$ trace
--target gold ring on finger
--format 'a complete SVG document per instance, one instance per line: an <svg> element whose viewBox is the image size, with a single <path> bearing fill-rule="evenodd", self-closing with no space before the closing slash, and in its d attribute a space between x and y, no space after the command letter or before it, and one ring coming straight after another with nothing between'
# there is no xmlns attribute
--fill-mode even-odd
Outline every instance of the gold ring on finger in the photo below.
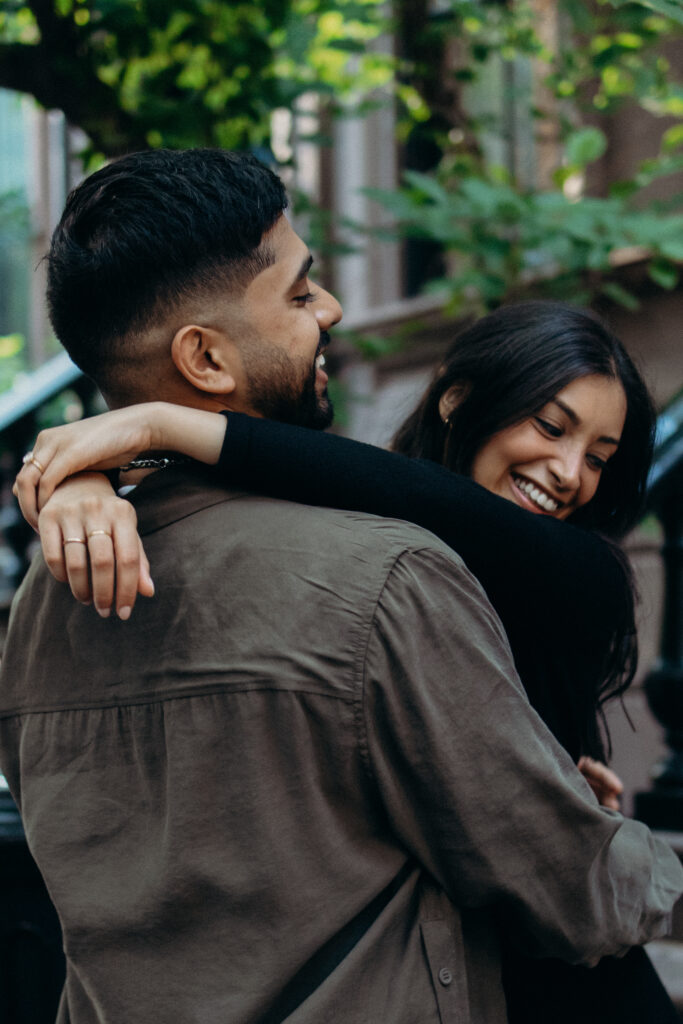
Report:
<svg viewBox="0 0 683 1024"><path fill-rule="evenodd" d="M87 544L87 540L83 538L75 537L68 537L63 540L63 546L72 543Z"/></svg>
<svg viewBox="0 0 683 1024"><path fill-rule="evenodd" d="M89 539L95 536L107 536L111 538L112 536L111 532L103 529L96 529L87 534L87 538Z"/></svg>
<svg viewBox="0 0 683 1024"><path fill-rule="evenodd" d="M38 470L42 474L45 470L44 466L40 462L34 455L33 451L29 451L24 455L22 460L23 464L33 464Z"/></svg>

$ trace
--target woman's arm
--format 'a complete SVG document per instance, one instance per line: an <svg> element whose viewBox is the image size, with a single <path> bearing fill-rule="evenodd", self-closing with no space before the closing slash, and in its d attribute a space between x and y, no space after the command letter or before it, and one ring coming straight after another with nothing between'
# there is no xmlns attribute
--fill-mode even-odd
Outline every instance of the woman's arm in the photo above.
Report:
<svg viewBox="0 0 683 1024"><path fill-rule="evenodd" d="M147 597L153 596L154 590L149 564L137 531L137 518L132 504L116 496L107 478L99 473L82 473L69 478L59 487L39 516L38 527L46 564L56 579L69 583L75 599L86 604L93 603L99 615L109 617L113 606L119 618L126 620L130 615L138 593Z"/></svg>
<svg viewBox="0 0 683 1024"><path fill-rule="evenodd" d="M412 521L438 535L461 556L483 586L505 627L519 672L532 704L575 760L585 753L598 760L604 757L597 707L606 696L620 691L631 681L636 649L633 597L628 570L620 553L597 535L551 518L527 512L434 463L410 459L340 437L231 414L218 468L231 483L281 498L360 511Z"/></svg>
<svg viewBox="0 0 683 1024"><path fill-rule="evenodd" d="M544 516L535 516L433 463L413 460L337 436L231 413L226 418L210 412L158 402L124 408L85 421L44 431L37 437L31 461L18 474L16 489L25 518L36 528L38 513L63 478L85 469L118 467L146 450L175 450L211 465L219 460L217 470L226 481L290 500L362 511L412 521L434 532L459 553L484 586L501 616L517 616L523 603L531 617L558 618L569 615L565 625L604 617L605 594L618 594L623 587L623 572L610 547L596 536Z"/></svg>
<svg viewBox="0 0 683 1024"><path fill-rule="evenodd" d="M553 637L562 637L562 648L589 643L632 613L632 600L624 567L611 546L596 535L548 517L530 513L434 463L412 459L340 437L231 413L217 469L230 482L280 498L365 512L414 522L439 536L461 556L484 587L510 634L520 629L528 636L530 627L548 626Z"/></svg>
<svg viewBox="0 0 683 1024"><path fill-rule="evenodd" d="M141 453L160 450L174 451L208 464L217 463L226 428L225 419L212 412L161 402L136 405L109 412L78 422L41 431L16 480L14 490L25 518L37 530L39 513L61 482L66 478L84 470L117 468L127 463Z"/></svg>
<svg viewBox="0 0 683 1024"><path fill-rule="evenodd" d="M561 664L568 682L590 676L589 696L596 701L600 661L616 637L625 636L633 624L632 598L625 569L610 546L595 535L550 518L529 513L433 463L413 460L337 436L230 413L226 418L209 412L154 403L103 415L92 420L41 433L33 450L40 467L28 462L18 477L18 486L24 510L31 500L40 504L63 475L96 463L112 467L144 449L176 449L207 462L215 461L225 435L216 471L227 482L290 500L362 511L412 521L434 532L459 553L486 590L505 627L523 679L533 692L533 675L544 675L538 684L547 691L546 671L535 672L534 665Z"/></svg>
<svg viewBox="0 0 683 1024"><path fill-rule="evenodd" d="M132 505L116 496L107 477L99 473L81 474L83 469L119 467L144 452L162 449L177 452L210 464L217 462L226 426L226 419L214 413L158 402L125 408L71 424L41 431L15 482L14 490L26 520L39 532L46 563L57 580L68 582L76 599L84 603L93 602L99 615L106 617L114 606L120 618L127 619L138 595L152 596L154 589L146 556L136 529L136 519Z"/></svg>

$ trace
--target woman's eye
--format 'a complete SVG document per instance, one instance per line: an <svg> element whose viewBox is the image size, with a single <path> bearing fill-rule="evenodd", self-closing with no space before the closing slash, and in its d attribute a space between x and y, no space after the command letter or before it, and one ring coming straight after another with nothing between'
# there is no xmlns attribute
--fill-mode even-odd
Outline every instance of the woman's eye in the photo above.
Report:
<svg viewBox="0 0 683 1024"><path fill-rule="evenodd" d="M587 461L590 466L594 469L598 471L602 471L605 467L607 463L607 460L603 459L596 455L589 454L587 457Z"/></svg>
<svg viewBox="0 0 683 1024"><path fill-rule="evenodd" d="M556 425L549 422L540 417L536 416L535 420L542 430L550 436L554 438L558 438L562 436L562 429Z"/></svg>
<svg viewBox="0 0 683 1024"><path fill-rule="evenodd" d="M316 297L316 293L310 292L310 291L300 295L294 297L294 301L301 304L302 306L312 302Z"/></svg>

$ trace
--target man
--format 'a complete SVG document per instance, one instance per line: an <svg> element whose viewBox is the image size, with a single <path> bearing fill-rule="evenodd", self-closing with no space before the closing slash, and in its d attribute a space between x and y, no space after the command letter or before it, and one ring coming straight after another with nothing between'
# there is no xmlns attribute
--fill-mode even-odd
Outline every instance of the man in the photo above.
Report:
<svg viewBox="0 0 683 1024"><path fill-rule="evenodd" d="M523 951L588 963L662 933L683 880L678 860L641 825L600 809L576 769L526 703L502 629L481 589L459 560L431 535L407 524L222 491L197 472L176 466L147 476L133 496L159 593L128 622L99 619L51 579L40 559L34 563L14 607L0 690L1 762L22 813L28 840L61 917L68 964L59 1023L128 1022L416 1024L505 1021L496 938L501 926ZM285 195L277 178L252 160L216 150L128 156L92 176L72 195L53 241L49 264L51 317L62 342L115 406L159 398L201 408L226 408L321 426L332 416L319 357L341 312L333 296L309 283L310 254L284 218Z"/></svg>

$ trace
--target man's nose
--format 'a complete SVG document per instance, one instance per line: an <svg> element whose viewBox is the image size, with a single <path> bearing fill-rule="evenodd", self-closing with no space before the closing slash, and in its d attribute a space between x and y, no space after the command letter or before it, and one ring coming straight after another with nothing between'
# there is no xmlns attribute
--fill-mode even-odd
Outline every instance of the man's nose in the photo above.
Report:
<svg viewBox="0 0 683 1024"><path fill-rule="evenodd" d="M584 458L584 452L577 447L567 445L558 450L550 463L549 467L560 488L564 490L578 490L581 482L581 475Z"/></svg>
<svg viewBox="0 0 683 1024"><path fill-rule="evenodd" d="M322 288L318 288L318 296L314 306L316 319L319 327L321 331L327 330L334 325L340 322L342 318L342 307L336 298L329 292Z"/></svg>

